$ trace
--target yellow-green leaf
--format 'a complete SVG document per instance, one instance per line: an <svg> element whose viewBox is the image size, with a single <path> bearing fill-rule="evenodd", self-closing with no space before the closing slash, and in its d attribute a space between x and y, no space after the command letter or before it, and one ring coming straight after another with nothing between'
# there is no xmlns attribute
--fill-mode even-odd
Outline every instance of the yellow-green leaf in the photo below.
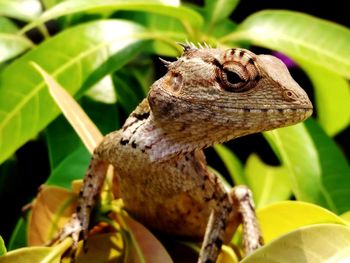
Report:
<svg viewBox="0 0 350 263"><path fill-rule="evenodd" d="M88 242L88 251L86 254L83 250L83 242L81 241L79 242L78 247L76 263L94 263L98 262L109 263L121 262L123 254L123 241L122 237L120 233L108 233L104 234L100 234L89 237Z"/></svg>
<svg viewBox="0 0 350 263"><path fill-rule="evenodd" d="M0 16L6 16L18 19L19 20L28 21L32 20L38 16L39 16L42 10L41 4L39 0L0 0Z"/></svg>
<svg viewBox="0 0 350 263"><path fill-rule="evenodd" d="M33 61L37 63L56 79L71 94L75 94L89 77L103 65L105 71L113 71L131 59L140 49L145 42L146 34L143 28L131 22L112 19L95 21L70 28L44 42L8 66L0 74L0 163L10 156L19 146L34 136L59 114L59 110L50 96L47 88L39 73L28 62Z"/></svg>
<svg viewBox="0 0 350 263"><path fill-rule="evenodd" d="M106 10L112 11L123 10L145 11L155 13L162 14L177 18L185 24L190 24L198 28L203 22L203 18L195 11L189 8L179 5L179 2L175 3L169 3L169 1L161 0L127 0L129 1L121 0L106 0L102 1L98 0L68 0L60 3L45 12L37 19L23 28L23 32L31 29L47 21L66 15L82 12L86 12L90 13L99 12Z"/></svg>
<svg viewBox="0 0 350 263"><path fill-rule="evenodd" d="M239 26L238 30L220 40L221 42L238 41L249 41L254 44L282 52L297 60L304 60L311 64L323 67L342 76L350 78L350 31L347 27L306 14L285 10L265 10L253 14L244 20Z"/></svg>
<svg viewBox="0 0 350 263"><path fill-rule="evenodd" d="M276 167L265 164L257 155L253 154L248 157L247 162L245 168L245 173L248 184L253 193L255 204L257 208L262 207L274 202L281 201L285 200L289 198L291 194L291 189L289 180L288 171L285 167L281 166Z"/></svg>
<svg viewBox="0 0 350 263"><path fill-rule="evenodd" d="M5 254L6 254L6 247L4 241L0 235L0 256L1 256Z"/></svg>
<svg viewBox="0 0 350 263"><path fill-rule="evenodd" d="M34 263L32 262L39 263L60 263L60 259L62 255L72 244L72 239L67 239L58 245L54 247L27 247L14 250L9 252L5 255L0 257L0 263Z"/></svg>
<svg viewBox="0 0 350 263"><path fill-rule="evenodd" d="M296 263L331 263L350 262L350 228L347 226L332 224L321 224L301 228L287 234L274 241L258 250L254 253L241 261L243 263Z"/></svg>
<svg viewBox="0 0 350 263"><path fill-rule="evenodd" d="M267 243L276 238L286 233L301 227L313 224L328 223L333 223L347 225L346 221L328 210L318 206L309 203L296 201L285 201L270 205L257 211L257 214L264 239Z"/></svg>
<svg viewBox="0 0 350 263"><path fill-rule="evenodd" d="M4 17L0 17L0 63L1 63L16 56L25 51L25 50L34 46L32 42L25 36L19 35L17 34L18 30L17 27L11 20ZM1 8L1 2L0 4L0 10Z"/></svg>

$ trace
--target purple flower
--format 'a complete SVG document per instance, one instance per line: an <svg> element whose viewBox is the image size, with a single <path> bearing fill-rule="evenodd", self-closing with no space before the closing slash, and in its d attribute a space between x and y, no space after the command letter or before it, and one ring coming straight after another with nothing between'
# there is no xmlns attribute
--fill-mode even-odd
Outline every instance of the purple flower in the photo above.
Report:
<svg viewBox="0 0 350 263"><path fill-rule="evenodd" d="M280 52L272 52L272 56L273 55L280 59L284 62L288 69L289 68L297 67L297 65L291 58L284 54Z"/></svg>

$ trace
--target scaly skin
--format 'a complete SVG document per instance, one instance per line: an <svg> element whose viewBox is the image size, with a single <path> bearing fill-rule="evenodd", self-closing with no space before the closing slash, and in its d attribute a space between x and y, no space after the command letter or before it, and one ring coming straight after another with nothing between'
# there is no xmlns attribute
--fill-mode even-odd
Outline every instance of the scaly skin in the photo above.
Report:
<svg viewBox="0 0 350 263"><path fill-rule="evenodd" d="M263 244L256 218L250 190L243 186L237 186L227 193L218 178L208 170L202 149L237 137L290 125L303 121L312 114L312 106L306 94L292 78L283 63L276 58L268 55L256 55L245 49L232 49L226 50L207 48L197 48L192 45L184 45L184 53L176 62L167 62L168 73L153 84L148 96L129 117L121 130L108 134L95 151L81 190L76 214L61 232L61 238L71 234L76 241L81 231L86 241L90 215L103 182L108 164L112 164L118 177L121 197L128 212L149 228L169 234L199 240L204 238L198 262L204 263L215 262L222 244L230 240L237 226L242 223L245 253L249 254Z"/></svg>

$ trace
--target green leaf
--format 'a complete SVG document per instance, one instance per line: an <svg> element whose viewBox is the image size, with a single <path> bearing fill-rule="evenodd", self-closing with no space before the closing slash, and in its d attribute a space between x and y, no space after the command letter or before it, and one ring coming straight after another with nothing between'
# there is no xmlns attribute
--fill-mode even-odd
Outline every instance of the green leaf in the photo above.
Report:
<svg viewBox="0 0 350 263"><path fill-rule="evenodd" d="M18 19L18 20L29 21L34 19L38 16L39 16L42 10L41 9L41 4L39 0L0 0L0 16L6 16Z"/></svg>
<svg viewBox="0 0 350 263"><path fill-rule="evenodd" d="M347 201L350 197L350 170L345 157L331 139L318 127L316 122L310 119L304 123L263 133L264 135L283 164L289 171L289 176L292 189L294 194L298 200L311 202L325 207L336 213L341 213L350 210L350 205Z"/></svg>
<svg viewBox="0 0 350 263"><path fill-rule="evenodd" d="M144 11L167 15L178 19L187 25L189 24L195 27L200 27L203 22L202 17L196 12L189 8L172 3L167 4L167 1L157 0L131 0L127 1L123 0L107 0L103 1L97 0L71 0L69 1L65 1L46 11L37 19L23 28L23 31L27 31L49 20L55 19L61 16L82 12L99 12L107 10L109 11L124 10L131 10Z"/></svg>
<svg viewBox="0 0 350 263"><path fill-rule="evenodd" d="M350 124L350 87L348 81L344 78L333 72L316 66L311 66L306 62L301 65L306 71L312 82L315 89L315 97L318 119L320 124L327 134L333 136L345 128Z"/></svg>
<svg viewBox="0 0 350 263"><path fill-rule="evenodd" d="M325 133L314 120L310 119L305 122L305 124L309 134L310 134L318 154L318 165L321 172L321 180L323 187L323 192L327 199L328 203L333 203L334 207L332 210L338 214L343 213L350 210L350 203L346 200L350 200L350 167L346 157L334 141L325 134Z"/></svg>
<svg viewBox="0 0 350 263"><path fill-rule="evenodd" d="M182 47L176 44L176 42L182 42L186 40L190 37L183 24L178 19L164 15L152 13L128 12L121 17L123 18L130 19L136 22L142 24L146 28L151 31L160 36L158 40L152 42L152 47L154 52L159 55L164 56L175 57L180 55L182 51Z"/></svg>
<svg viewBox="0 0 350 263"><path fill-rule="evenodd" d="M32 43L29 39L24 36L18 35L17 32L18 31L16 25L10 20L4 17L0 17L0 63L12 58L18 55L23 52L27 49L33 47Z"/></svg>
<svg viewBox="0 0 350 263"><path fill-rule="evenodd" d="M282 201L257 210L257 215L265 242L268 243L282 235L301 227L314 224L327 223L331 223L347 225L347 222L340 217L329 211L319 206L304 202L296 201Z"/></svg>
<svg viewBox="0 0 350 263"><path fill-rule="evenodd" d="M285 200L289 198L291 194L291 189L288 174L288 170L284 167L281 166L277 167L266 165L256 154L251 154L248 158L245 168L245 173L249 188L252 190L255 203L256 207L262 207L274 202L279 201Z"/></svg>
<svg viewBox="0 0 350 263"><path fill-rule="evenodd" d="M25 220L21 217L17 222L16 226L14 230L11 235L10 239L8 243L8 250L13 250L18 248L27 246L27 237L26 233L27 227L27 220Z"/></svg>
<svg viewBox="0 0 350 263"><path fill-rule="evenodd" d="M43 262L58 263L60 262L60 255L52 259L50 256L53 250L53 248L45 247L25 247L27 248L22 248L12 251L8 253L4 256L0 257L0 263L24 263L35 262L39 263Z"/></svg>
<svg viewBox="0 0 350 263"><path fill-rule="evenodd" d="M206 17L206 23L209 29L219 22L220 22L229 16L233 11L238 4L240 2L237 0L206 0L205 3L204 10Z"/></svg>
<svg viewBox="0 0 350 263"><path fill-rule="evenodd" d="M214 145L214 148L217 153L220 157L224 163L232 179L236 186L237 185L242 184L247 185L247 181L244 175L243 167L240 161L231 150L227 147L223 145Z"/></svg>
<svg viewBox="0 0 350 263"><path fill-rule="evenodd" d="M5 255L7 251L6 252L6 247L4 241L0 235L0 256Z"/></svg>
<svg viewBox="0 0 350 263"><path fill-rule="evenodd" d="M301 123L296 125L263 133L274 151L276 153L283 164L289 171L289 176L292 190L297 199L301 201L306 201L322 205L332 210L336 209L335 205L330 198L328 201L328 193L324 191L324 189L321 183L321 171L319 163L317 151L312 140L303 123Z"/></svg>
<svg viewBox="0 0 350 263"><path fill-rule="evenodd" d="M238 30L222 38L220 42L241 41L249 41L256 45L262 46L268 48L281 51L298 61L307 61L311 64L320 66L345 77L350 78L350 42L350 30L343 26L305 14L291 11L277 10L266 10L254 14L250 16L240 24Z"/></svg>
<svg viewBox="0 0 350 263"><path fill-rule="evenodd" d="M326 262L329 263L350 262L350 228L345 226L330 224L322 224L319 225L304 227L294 231L286 235L263 247L241 261L243 263L253 263L257 262L262 263L280 262L287 263L322 263Z"/></svg>
<svg viewBox="0 0 350 263"><path fill-rule="evenodd" d="M51 123L50 123L45 131L46 140L48 147L49 156L50 164L52 170L59 166L68 156L68 155L73 153L76 149L83 146L78 136L62 114L60 116Z"/></svg>
<svg viewBox="0 0 350 263"><path fill-rule="evenodd" d="M111 76L107 75L97 83L90 88L86 93L86 95L96 101L108 104L112 104L116 103L116 95L112 81Z"/></svg>
<svg viewBox="0 0 350 263"><path fill-rule="evenodd" d="M54 247L30 247L22 248L8 252L8 253L0 258L0 263L25 263L30 262L45 263L59 263L62 255L72 244L72 239L66 239L60 244Z"/></svg>
<svg viewBox="0 0 350 263"><path fill-rule="evenodd" d="M71 189L71 183L73 180L80 179L85 175L91 155L81 142L78 136L63 116L59 116L55 121L50 124L46 130L46 136L50 159L51 169L50 175L46 182L47 185L61 186L67 189ZM119 127L117 112L114 105L107 105L93 101L84 97L82 100L82 105L86 112L102 132L105 133L115 130Z"/></svg>
<svg viewBox="0 0 350 263"><path fill-rule="evenodd" d="M53 185L63 187L67 189L71 189L71 183L73 180L82 179L86 172L91 156L87 149L82 145L77 148L72 152L69 153L64 160L52 170L49 177L46 182L47 185Z"/></svg>
<svg viewBox="0 0 350 263"><path fill-rule="evenodd" d="M125 76L127 75L120 73L118 73L113 76L113 81L115 88L117 96L117 100L119 104L120 104L127 114L130 114L140 102L140 99L138 98L136 90L134 90L135 85L129 85L133 82L130 81L130 76Z"/></svg>
<svg viewBox="0 0 350 263"><path fill-rule="evenodd" d="M17 32L18 28L17 28L16 24L9 19L5 17L0 17L0 32L5 33L13 33Z"/></svg>
<svg viewBox="0 0 350 263"><path fill-rule="evenodd" d="M34 136L58 115L59 111L51 97L41 77L28 62L33 60L53 76L72 94L76 93L90 74L94 72L101 65L113 56L115 64L109 64L109 68L115 69L121 66L120 62L125 63L127 58L117 61L119 55L123 57L123 53L126 49L135 54L143 43L147 35L140 26L126 21L110 20L103 20L95 22L87 23L67 30L48 40L7 67L0 76L0 146L1 150L0 157L0 162L6 159L22 144Z"/></svg>

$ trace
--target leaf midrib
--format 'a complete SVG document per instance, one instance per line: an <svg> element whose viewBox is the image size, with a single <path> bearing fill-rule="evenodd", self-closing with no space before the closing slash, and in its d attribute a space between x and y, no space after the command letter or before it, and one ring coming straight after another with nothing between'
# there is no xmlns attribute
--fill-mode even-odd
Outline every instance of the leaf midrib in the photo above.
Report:
<svg viewBox="0 0 350 263"><path fill-rule="evenodd" d="M42 88L46 86L44 81L43 80L35 86L28 94L28 96L24 96L23 98L13 109L7 116L0 124L0 132L7 124L17 113L21 111L21 110L35 95L39 93ZM59 67L54 71L50 74L54 77L57 77L63 71L79 61L80 58L84 58L89 55L98 50L101 49L111 43L117 41L115 40L119 38L114 38L111 40L103 42L98 45L94 46L92 48L80 53L79 55L71 60L68 61L68 63L64 64L60 67ZM144 34L141 33L137 34L131 34L123 37L134 38L138 35L140 39L143 37L147 37L147 34Z"/></svg>

